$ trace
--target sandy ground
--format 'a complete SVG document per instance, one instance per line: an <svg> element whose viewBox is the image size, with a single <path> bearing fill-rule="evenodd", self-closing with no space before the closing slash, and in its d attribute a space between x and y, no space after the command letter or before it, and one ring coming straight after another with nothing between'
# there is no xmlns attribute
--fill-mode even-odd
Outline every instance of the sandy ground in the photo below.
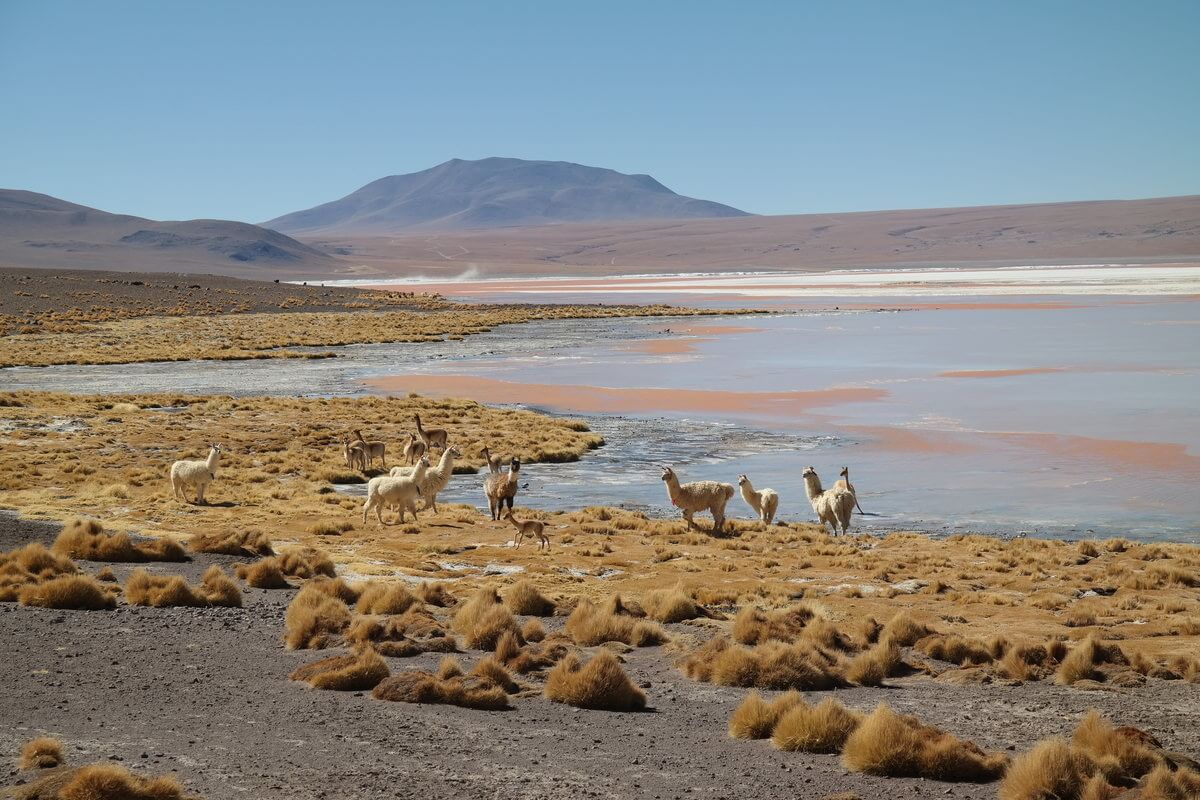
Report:
<svg viewBox="0 0 1200 800"><path fill-rule="evenodd" d="M862 796L991 798L996 786L878 778L845 771L835 757L779 752L764 743L730 739L725 722L746 691L693 683L672 668L673 652L657 647L630 653L626 669L646 689L653 710L634 714L581 711L535 697L519 698L509 712L480 712L448 707L385 703L357 693L320 692L286 680L292 668L320 657L312 652L286 652L281 642L283 612L294 591L245 590L243 609L164 609L120 607L108 612L59 611L0 604L0 632L6 669L0 672L0 750L12 754L26 740L43 733L62 738L71 765L113 758L141 774L174 773L194 792L208 798L259 797L606 798L816 798L848 790ZM880 689L853 688L835 693L847 705L868 709L881 700L988 748L1024 750L1039 738L1068 732L1088 707L1097 707L1117 723L1139 726L1159 737L1167 748L1194 754L1200 749L1200 685L1150 680L1142 687L1088 692L1041 683L960 687L922 678L906 678ZM0 549L52 539L57 527L1 515ZM151 572L182 572L194 581L210 563L230 564L235 558L203 555L186 565L150 565ZM436 655L388 661L393 671L433 666ZM5 784L29 778L10 769ZM696 632L697 628L677 624L672 632ZM472 663L480 654L468 652L460 660ZM113 565L122 580L130 567Z"/></svg>

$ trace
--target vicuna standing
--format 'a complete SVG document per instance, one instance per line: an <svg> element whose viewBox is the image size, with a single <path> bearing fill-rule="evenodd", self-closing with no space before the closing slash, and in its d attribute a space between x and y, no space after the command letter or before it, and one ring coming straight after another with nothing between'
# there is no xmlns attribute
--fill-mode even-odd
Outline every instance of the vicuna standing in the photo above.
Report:
<svg viewBox="0 0 1200 800"><path fill-rule="evenodd" d="M414 420L418 435L427 448L427 452L431 451L433 447L445 448L448 441L448 433L445 429L435 428L431 428L427 429L423 427L419 414L414 413Z"/></svg>
<svg viewBox="0 0 1200 800"><path fill-rule="evenodd" d="M538 549L541 550L543 546L548 549L549 545L548 537L544 534L545 523L540 520L521 520L516 517L513 511L510 507L505 513L504 518L510 522L517 530L514 542L514 548L519 547L522 540L525 536L538 539Z"/></svg>
<svg viewBox="0 0 1200 800"><path fill-rule="evenodd" d="M514 457L511 461L509 471L505 473L499 473L489 474L485 480L484 485L485 495L487 499L492 520L498 521L505 503L510 511L517 493L520 464L519 459Z"/></svg>

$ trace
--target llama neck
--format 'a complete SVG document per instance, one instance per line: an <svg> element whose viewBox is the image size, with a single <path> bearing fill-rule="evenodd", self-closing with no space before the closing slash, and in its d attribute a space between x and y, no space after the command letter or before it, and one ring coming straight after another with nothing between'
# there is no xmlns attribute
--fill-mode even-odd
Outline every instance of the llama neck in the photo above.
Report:
<svg viewBox="0 0 1200 800"><path fill-rule="evenodd" d="M219 451L214 448L209 451L206 461L206 466L210 472L214 471L217 465L219 458Z"/></svg>
<svg viewBox="0 0 1200 800"><path fill-rule="evenodd" d="M681 488L677 477L673 475L666 480L668 494L672 502L676 502L680 496Z"/></svg>
<svg viewBox="0 0 1200 800"><path fill-rule="evenodd" d="M438 470L444 470L451 464L453 457L451 450L448 448L442 453L439 463Z"/></svg>
<svg viewBox="0 0 1200 800"><path fill-rule="evenodd" d="M424 463L418 463L414 468L412 474L412 478L414 482L419 482L425 478L428 468Z"/></svg>
<svg viewBox="0 0 1200 800"><path fill-rule="evenodd" d="M757 502L759 498L759 493L754 490L751 483L748 481L740 486L741 493L744 499L749 502Z"/></svg>
<svg viewBox="0 0 1200 800"><path fill-rule="evenodd" d="M416 428L419 434L424 434L424 430L419 416L415 416L414 419Z"/></svg>
<svg viewBox="0 0 1200 800"><path fill-rule="evenodd" d="M811 500L821 495L823 491L819 478L815 475L810 475L805 477L805 485L807 497Z"/></svg>

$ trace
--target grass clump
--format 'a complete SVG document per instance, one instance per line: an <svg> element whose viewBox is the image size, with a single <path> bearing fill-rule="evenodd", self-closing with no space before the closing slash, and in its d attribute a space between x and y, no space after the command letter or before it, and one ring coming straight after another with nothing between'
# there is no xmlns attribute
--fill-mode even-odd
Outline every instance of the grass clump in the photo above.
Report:
<svg viewBox="0 0 1200 800"><path fill-rule="evenodd" d="M18 598L21 605L60 609L91 610L104 610L116 608L116 600L114 595L106 590L105 586L88 575L63 575L40 583L27 585L20 589Z"/></svg>
<svg viewBox="0 0 1200 800"><path fill-rule="evenodd" d="M735 618L731 633L732 638L741 644L754 645L770 640L791 641L795 639L814 616L813 608L802 604L770 613L765 613L755 608L748 606L742 608Z"/></svg>
<svg viewBox="0 0 1200 800"><path fill-rule="evenodd" d="M704 611L695 603L693 599L680 588L676 587L673 589L655 590L647 593L643 598L642 604L648 616L655 620L665 623L675 623L704 616Z"/></svg>
<svg viewBox="0 0 1200 800"><path fill-rule="evenodd" d="M288 649L322 649L329 645L332 638L341 635L351 623L351 614L347 604L309 584L298 593L289 605L285 614L285 642Z"/></svg>
<svg viewBox="0 0 1200 800"><path fill-rule="evenodd" d="M914 620L908 612L900 612L886 623L879 635L881 641L891 641L900 647L911 646L924 637L936 632L923 623Z"/></svg>
<svg viewBox="0 0 1200 800"><path fill-rule="evenodd" d="M52 552L39 543L33 542L11 551L0 553L0 602L11 602L17 600L22 589L26 586L57 577L77 573L78 569L69 558Z"/></svg>
<svg viewBox="0 0 1200 800"><path fill-rule="evenodd" d="M525 580L517 583L506 591L504 595L504 602L513 614L539 617L552 616L555 611L555 604L544 596L531 581Z"/></svg>
<svg viewBox="0 0 1200 800"><path fill-rule="evenodd" d="M268 536L260 531L240 530L241 531L202 533L194 534L188 542L188 547L195 553L204 553L240 556L270 556L274 554L272 544Z"/></svg>
<svg viewBox="0 0 1200 800"><path fill-rule="evenodd" d="M126 581L124 595L127 602L133 605L157 607L188 606L197 607L212 606L241 607L241 593L235 582L216 565L212 565L203 575L200 583L195 586L190 586L182 576L151 575L142 569L135 569Z"/></svg>
<svg viewBox="0 0 1200 800"><path fill-rule="evenodd" d="M566 634L577 644L583 646L595 646L611 641L620 642L638 647L655 646L668 640L667 634L658 625L628 614L619 612L614 613L613 608L626 609L618 597L607 608L603 608L589 600L581 599L569 616L564 628Z"/></svg>
<svg viewBox="0 0 1200 800"><path fill-rule="evenodd" d="M1098 668L1105 663L1129 664L1118 646L1102 644L1092 635L1072 648L1062 659L1055 673L1055 683L1062 685L1071 685L1084 680L1100 681L1104 680L1104 673Z"/></svg>
<svg viewBox="0 0 1200 800"><path fill-rule="evenodd" d="M773 640L749 649L732 643L727 637L717 637L706 643L680 661L679 665L686 675L694 680L729 686L766 689L824 690L834 688L844 683L835 658L808 642L803 641L787 644Z"/></svg>
<svg viewBox="0 0 1200 800"><path fill-rule="evenodd" d="M551 701L582 708L618 711L631 711L644 709L646 705L646 695L632 683L613 654L606 650L601 650L588 662L581 664L576 656L569 655L561 660L547 675L544 694Z"/></svg>
<svg viewBox="0 0 1200 800"><path fill-rule="evenodd" d="M145 778L135 775L117 764L100 763L83 767L76 771L56 795L61 800L184 800L182 786L173 778L168 776Z"/></svg>
<svg viewBox="0 0 1200 800"><path fill-rule="evenodd" d="M291 588L285 577L280 565L279 559L275 557L267 557L250 564L236 564L234 570L237 577L245 581L250 587L264 589L284 589Z"/></svg>
<svg viewBox="0 0 1200 800"><path fill-rule="evenodd" d="M22 747L18 767L23 770L53 768L63 763L62 745L57 739L46 737L39 737L28 742Z"/></svg>
<svg viewBox="0 0 1200 800"><path fill-rule="evenodd" d="M731 715L728 727L730 737L744 739L765 739L770 737L780 718L792 708L803 701L798 692L790 691L782 694L769 704L757 691L752 691Z"/></svg>
<svg viewBox="0 0 1200 800"><path fill-rule="evenodd" d="M508 696L504 688L485 678L456 675L444 677L420 670L412 670L390 676L378 684L371 693L378 700L424 704L445 704L481 710L503 710L509 708Z"/></svg>
<svg viewBox="0 0 1200 800"><path fill-rule="evenodd" d="M935 659L960 665L976 665L990 663L994 660L992 649L984 643L952 634L948 635L937 634L921 638L915 644L913 648Z"/></svg>
<svg viewBox="0 0 1200 800"><path fill-rule="evenodd" d="M899 674L904 665L899 647L891 640L880 642L855 656L846 667L845 678L852 683L862 686L880 686L886 678Z"/></svg>
<svg viewBox="0 0 1200 800"><path fill-rule="evenodd" d="M518 626L511 612L503 604L495 589L488 587L482 587L458 609L452 621L452 629L465 637L468 647L483 650L492 650L506 632L518 633Z"/></svg>
<svg viewBox="0 0 1200 800"><path fill-rule="evenodd" d="M404 586L400 584L385 585L381 583L371 582L362 587L358 597L355 609L359 614L375 614L390 615L401 614L415 605L420 605L421 601Z"/></svg>
<svg viewBox="0 0 1200 800"><path fill-rule="evenodd" d="M445 583L438 583L422 582L416 589L417 594L425 604L444 608L456 605L457 600L449 591Z"/></svg>
<svg viewBox="0 0 1200 800"><path fill-rule="evenodd" d="M127 534L121 533L114 534L106 533L102 525L96 520L77 518L68 523L56 538L52 546L54 552L71 558L102 562L138 562L157 561L180 562L187 560L187 556L182 546L174 540L164 537L142 542L134 542Z"/></svg>
<svg viewBox="0 0 1200 800"><path fill-rule="evenodd" d="M1084 753L1073 748L1062 738L1052 738L1038 743L1031 751L1016 758L1007 771L998 791L998 800L1045 800L1049 798L1060 798L1064 800L1084 800L1083 789L1097 770L1094 761Z"/></svg>
<svg viewBox="0 0 1200 800"><path fill-rule="evenodd" d="M279 565L284 574L303 579L308 579L320 575L332 578L336 577L336 571L333 563L326 552L315 548L306 547L286 551L279 556Z"/></svg>
<svg viewBox="0 0 1200 800"><path fill-rule="evenodd" d="M860 712L846 708L832 698L826 698L814 707L802 701L793 705L778 721L773 730L771 737L773 745L783 751L800 751L814 753L836 753L840 751L848 738L861 722L863 717Z"/></svg>
<svg viewBox="0 0 1200 800"><path fill-rule="evenodd" d="M988 782L1001 777L1007 765L1007 758L999 753L986 754L971 742L963 741L937 728L922 723L914 717L896 715L887 705L880 705L856 727L846 740L842 752L842 763L847 769L886 777L920 777L936 780L958 782Z"/></svg>
<svg viewBox="0 0 1200 800"><path fill-rule="evenodd" d="M374 649L368 646L360 648L355 654L329 657L298 668L289 675L291 680L304 681L314 688L325 690L346 691L364 691L372 689L390 675L387 665Z"/></svg>

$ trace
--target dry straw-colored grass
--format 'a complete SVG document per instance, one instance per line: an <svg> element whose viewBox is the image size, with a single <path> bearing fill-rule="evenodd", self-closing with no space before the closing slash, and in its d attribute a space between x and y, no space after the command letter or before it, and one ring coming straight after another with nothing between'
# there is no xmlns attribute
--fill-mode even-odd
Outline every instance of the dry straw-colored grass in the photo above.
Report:
<svg viewBox="0 0 1200 800"><path fill-rule="evenodd" d="M286 575L302 579L309 579L317 576L336 577L336 568L327 553L316 548L306 547L287 550L278 556L278 564L281 571Z"/></svg>
<svg viewBox="0 0 1200 800"><path fill-rule="evenodd" d="M836 753L840 751L848 738L861 722L863 718L862 713L845 707L832 698L827 697L814 707L802 701L795 704L778 719L771 736L772 744L780 750L816 753Z"/></svg>
<svg viewBox="0 0 1200 800"><path fill-rule="evenodd" d="M157 561L180 562L188 559L182 546L175 540L164 537L137 543L124 533L106 533L101 523L93 519L76 518L68 523L52 544L52 550L61 555L76 559L103 562L138 562Z"/></svg>
<svg viewBox="0 0 1200 800"><path fill-rule="evenodd" d="M308 584L297 593L285 612L285 643L289 649L322 649L330 644L334 638L340 636L351 623L351 613L346 603L322 591L312 584Z"/></svg>
<svg viewBox="0 0 1200 800"><path fill-rule="evenodd" d="M517 583L504 592L504 602L512 613L519 615L544 617L553 615L555 611L555 604L543 595L531 581L524 580Z"/></svg>
<svg viewBox="0 0 1200 800"><path fill-rule="evenodd" d="M726 636L717 636L680 660L679 665L686 675L694 680L728 686L781 690L792 689L806 691L831 689L843 684L842 670L835 656L806 641L798 641L792 644L771 640L754 647L746 647L732 643Z"/></svg>
<svg viewBox="0 0 1200 800"><path fill-rule="evenodd" d="M427 311L245 313L204 316L202 325L189 316L157 316L109 321L78 327L67 331L4 336L0 366L43 366L57 364L110 364L203 359L232 360L323 357L327 354L299 351L291 348L371 343L443 341L485 332L501 324L515 324L537 320L747 313L739 311L684 309L665 306L461 305L438 301Z"/></svg>
<svg viewBox="0 0 1200 800"><path fill-rule="evenodd" d="M199 584L192 586L181 576L151 574L140 568L133 571L127 580L124 589L125 601L132 605L159 607L184 606L200 607L213 606L241 607L241 593L236 583L217 565L212 565L205 571Z"/></svg>
<svg viewBox="0 0 1200 800"><path fill-rule="evenodd" d="M663 623L674 623L705 616L704 610L697 605L692 598L679 587L673 589L655 590L646 593L642 599L642 605L649 617Z"/></svg>
<svg viewBox="0 0 1200 800"><path fill-rule="evenodd" d="M242 556L272 556L274 552L270 538L260 531L240 530L224 532L205 532L194 534L188 542L188 546L193 552Z"/></svg>
<svg viewBox="0 0 1200 800"><path fill-rule="evenodd" d="M655 646L668 640L667 634L658 625L622 612L625 608L617 597L615 602L611 602L607 608L585 599L578 602L568 618L564 629L566 634L578 645L593 646L612 641L625 643L636 647ZM622 611L613 611L614 606Z"/></svg>
<svg viewBox="0 0 1200 800"><path fill-rule="evenodd" d="M472 597L458 607L452 621L452 629L464 637L468 647L481 650L493 649L502 636L508 632L518 633L517 622L494 588L482 587Z"/></svg>
<svg viewBox="0 0 1200 800"><path fill-rule="evenodd" d="M481 710L503 710L510 707L507 693L504 688L485 678L458 675L442 676L419 670L411 670L392 675L381 682L372 690L372 696L380 700L424 704L443 704Z"/></svg>
<svg viewBox="0 0 1200 800"><path fill-rule="evenodd" d="M63 575L40 583L27 585L20 589L18 600L23 605L57 609L100 610L112 609L116 607L116 598L105 586L90 576L80 575Z"/></svg>
<svg viewBox="0 0 1200 800"><path fill-rule="evenodd" d="M422 601L402 584L386 584L371 582L361 587L355 608L356 612L360 614L393 615L403 613L415 605L420 606Z"/></svg>
<svg viewBox="0 0 1200 800"><path fill-rule="evenodd" d="M364 691L372 689L389 676L388 667L376 650L369 646L363 646L353 655L333 656L299 667L290 674L290 680L303 681L316 689L342 691Z"/></svg>
<svg viewBox="0 0 1200 800"><path fill-rule="evenodd" d="M922 723L914 717L898 715L885 705L880 705L857 726L845 741L842 752L842 763L848 769L887 777L921 777L934 780L960 782L987 782L998 779L1004 772L1008 762L1007 757L999 753L986 753L970 742L961 740L937 728Z"/></svg>
<svg viewBox="0 0 1200 800"><path fill-rule="evenodd" d="M18 764L19 769L23 770L52 768L61 765L63 761L62 745L57 739L46 737L39 737L28 742L22 747Z"/></svg>
<svg viewBox="0 0 1200 800"><path fill-rule="evenodd" d="M234 570L237 577L245 581L250 587L264 589L286 589L291 587L285 577L278 558L272 556L261 559L251 564L236 564Z"/></svg>
<svg viewBox="0 0 1200 800"><path fill-rule="evenodd" d="M99 763L82 767L75 772L56 795L59 800L184 800L183 788L175 778L168 776L144 778L134 774L119 765L110 763Z"/></svg>
<svg viewBox="0 0 1200 800"><path fill-rule="evenodd" d="M646 695L628 678L616 657L608 650L601 650L588 661L581 664L576 656L570 655L560 661L547 675L544 691L545 696L552 701L583 708L617 711L631 711L644 709L646 705Z"/></svg>
<svg viewBox="0 0 1200 800"><path fill-rule="evenodd" d="M12 602L17 600L21 591L25 587L66 575L78 573L78 567L68 558L49 551L40 543L32 542L14 550L0 553L0 602Z"/></svg>
<svg viewBox="0 0 1200 800"><path fill-rule="evenodd" d="M751 691L730 717L728 728L730 737L744 739L765 739L770 738L780 718L792 708L804 701L798 692L791 691L783 693L769 703L756 691Z"/></svg>

